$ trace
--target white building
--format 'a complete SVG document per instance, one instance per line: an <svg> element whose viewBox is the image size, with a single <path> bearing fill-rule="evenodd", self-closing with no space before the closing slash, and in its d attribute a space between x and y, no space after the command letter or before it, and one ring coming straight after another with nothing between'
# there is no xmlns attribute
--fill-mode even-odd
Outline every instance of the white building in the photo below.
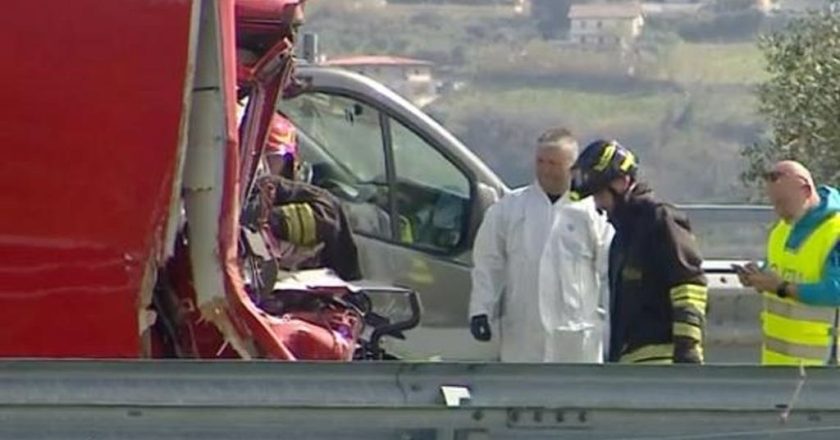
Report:
<svg viewBox="0 0 840 440"><path fill-rule="evenodd" d="M323 64L329 66L345 68L370 77L377 80L421 107L433 101L437 96L437 84L434 77L433 64L428 61L406 58L387 56L353 56L328 59Z"/></svg>
<svg viewBox="0 0 840 440"><path fill-rule="evenodd" d="M576 44L593 47L608 47L625 46L634 42L641 34L644 24L644 13L640 3L630 2L626 3L599 3L575 4L571 6L568 15L570 21L569 40Z"/></svg>
<svg viewBox="0 0 840 440"><path fill-rule="evenodd" d="M645 17L659 17L669 19L684 19L694 17L705 5L704 3L683 1L683 2L672 1L662 3L646 2L642 4L643 13Z"/></svg>

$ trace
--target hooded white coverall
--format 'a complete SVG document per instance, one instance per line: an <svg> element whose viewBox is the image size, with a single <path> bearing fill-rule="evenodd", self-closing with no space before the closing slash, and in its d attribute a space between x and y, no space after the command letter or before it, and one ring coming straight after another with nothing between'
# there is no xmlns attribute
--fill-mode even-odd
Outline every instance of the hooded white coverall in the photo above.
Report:
<svg viewBox="0 0 840 440"><path fill-rule="evenodd" d="M567 193L553 205L539 185L535 183L505 196L487 211L474 243L470 317L485 314L493 321L500 316L500 336L501 348L500 359L504 362L561 362L598 363L603 361L604 344L608 339L608 302L607 270L609 246L614 232L604 216L598 213L591 198L572 203Z"/></svg>

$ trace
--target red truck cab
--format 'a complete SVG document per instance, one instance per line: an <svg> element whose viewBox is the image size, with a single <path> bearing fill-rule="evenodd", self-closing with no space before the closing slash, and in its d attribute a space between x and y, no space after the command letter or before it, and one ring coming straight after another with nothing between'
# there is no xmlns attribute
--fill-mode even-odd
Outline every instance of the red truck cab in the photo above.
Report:
<svg viewBox="0 0 840 440"><path fill-rule="evenodd" d="M0 219L0 357L85 357L132 358L159 355L161 343L175 344L185 357L213 356L282 358L288 354L273 334L265 314L248 301L237 263L239 205L263 144L277 95L291 76L294 30L302 16L302 0L220 0L216 1L80 0L9 3L0 17L0 53L3 57L0 121L0 141L8 155L0 164L0 191L4 213ZM159 308L153 307L157 292L168 289L176 303L181 328L200 332L185 335L183 341L169 341L157 334L160 323ZM235 116L237 86L250 88L252 96L240 134ZM239 44L253 46L259 56L255 64L236 68L237 37Z"/></svg>

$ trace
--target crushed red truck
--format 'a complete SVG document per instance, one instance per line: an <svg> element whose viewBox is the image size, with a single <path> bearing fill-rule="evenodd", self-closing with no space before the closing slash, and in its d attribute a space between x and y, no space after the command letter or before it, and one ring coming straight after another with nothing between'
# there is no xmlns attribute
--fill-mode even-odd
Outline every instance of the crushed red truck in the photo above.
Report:
<svg viewBox="0 0 840 440"><path fill-rule="evenodd" d="M303 18L303 0L121 1L81 0L51 3L45 12L42 3L15 2L4 6L0 52L12 55L12 62L4 63L0 140L14 160L3 161L0 170L4 215L0 217L0 357L158 358L162 357L308 359L346 360L382 356L376 341L386 331L397 333L412 323L391 323L374 314L365 292L328 276L324 282L291 278L282 299L270 288L255 293L254 261L239 221L241 203L250 194L278 97L292 82L295 33ZM365 326L374 326L367 353L359 353ZM248 96L240 125L236 109L238 97ZM38 27L20 17L38 17ZM237 54L250 53L251 59L238 59Z"/></svg>

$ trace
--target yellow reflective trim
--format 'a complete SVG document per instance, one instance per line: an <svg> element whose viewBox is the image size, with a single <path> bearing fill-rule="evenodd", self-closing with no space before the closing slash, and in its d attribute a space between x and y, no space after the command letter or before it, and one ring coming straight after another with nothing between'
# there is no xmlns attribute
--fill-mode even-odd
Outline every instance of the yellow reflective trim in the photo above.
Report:
<svg viewBox="0 0 840 440"><path fill-rule="evenodd" d="M307 246L313 246L316 242L316 225L314 212L311 206L307 203L298 204L298 212L302 221L302 245Z"/></svg>
<svg viewBox="0 0 840 440"><path fill-rule="evenodd" d="M708 290L706 286L699 285L693 284L683 284L670 289L670 294L672 298L684 294L697 294L705 296Z"/></svg>
<svg viewBox="0 0 840 440"><path fill-rule="evenodd" d="M707 290L706 286L691 284L683 284L670 289L670 294L673 307L677 308L684 307L694 307L699 311L704 312L707 306Z"/></svg>
<svg viewBox="0 0 840 440"><path fill-rule="evenodd" d="M413 230L410 220L404 216L399 216L400 236L400 241L406 243L414 243Z"/></svg>
<svg viewBox="0 0 840 440"><path fill-rule="evenodd" d="M835 308L817 307L813 307L789 300L779 298L774 294L766 293L764 302L766 312L796 320L805 321L809 321L817 323L824 323L828 325L833 325L834 315Z"/></svg>
<svg viewBox="0 0 840 440"><path fill-rule="evenodd" d="M293 218L287 217L283 219L286 225L286 229L289 237L283 237L283 239L294 244L296 239L292 236L296 233L296 222Z"/></svg>
<svg viewBox="0 0 840 440"><path fill-rule="evenodd" d="M300 221L296 214L296 210L294 205L287 205L280 208L284 215L284 219L287 227L288 237L285 239L292 243L299 244L301 239L301 228Z"/></svg>
<svg viewBox="0 0 840 440"><path fill-rule="evenodd" d="M635 158L632 152L627 151L624 159L620 165L620 170L627 172L633 165L635 165Z"/></svg>
<svg viewBox="0 0 840 440"><path fill-rule="evenodd" d="M705 286L690 284L686 284L675 287L670 290L670 294L673 307L677 308L686 307L695 307L699 312L704 312L707 306L707 301L708 297L707 290Z"/></svg>
<svg viewBox="0 0 840 440"><path fill-rule="evenodd" d="M647 363L661 360L666 357L669 361L673 359L673 344L653 344L649 345L643 346L621 356L618 362L627 363Z"/></svg>
<svg viewBox="0 0 840 440"><path fill-rule="evenodd" d="M614 156L616 152L616 147L614 143L609 143L605 148L601 155L597 164L593 167L595 171L604 171L608 166L610 161Z"/></svg>
<svg viewBox="0 0 840 440"><path fill-rule="evenodd" d="M698 341L702 341L703 337L703 332L701 328L691 324L679 322L675 322L673 325L673 335L683 337L689 338Z"/></svg>
<svg viewBox="0 0 840 440"><path fill-rule="evenodd" d="M684 294L675 295L671 297L673 303L682 302L700 302L704 303L707 302L707 294L689 293L688 294L682 293Z"/></svg>
<svg viewBox="0 0 840 440"><path fill-rule="evenodd" d="M791 343L778 339L765 336L763 340L763 349L765 350L792 357L804 359L810 359L820 361L824 361L828 359L830 351L830 347L826 346L815 346Z"/></svg>
<svg viewBox="0 0 840 440"><path fill-rule="evenodd" d="M761 365L784 365L788 366L792 365L799 366L797 365L814 366L825 365L825 359L820 360L814 359L807 359L790 356L770 350L765 347L762 350Z"/></svg>
<svg viewBox="0 0 840 440"><path fill-rule="evenodd" d="M706 302L707 304L706 298L681 298L670 302L676 307L681 307L685 306L690 305L694 306L701 310L706 310Z"/></svg>
<svg viewBox="0 0 840 440"><path fill-rule="evenodd" d="M765 312L761 314L763 331L765 337L774 338L791 343L818 346L829 346L831 339L831 326L824 323L815 323L807 321L792 320L784 317Z"/></svg>

